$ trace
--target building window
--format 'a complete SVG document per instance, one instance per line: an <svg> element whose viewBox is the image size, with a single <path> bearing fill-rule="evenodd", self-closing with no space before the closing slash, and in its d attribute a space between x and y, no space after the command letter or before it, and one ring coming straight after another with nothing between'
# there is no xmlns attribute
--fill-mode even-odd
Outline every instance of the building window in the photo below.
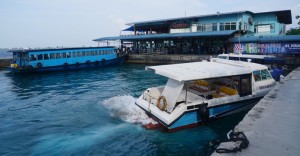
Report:
<svg viewBox="0 0 300 156"><path fill-rule="evenodd" d="M197 31L217 31L217 23L211 23L207 24L199 24L197 27Z"/></svg>
<svg viewBox="0 0 300 156"><path fill-rule="evenodd" d="M275 32L274 25L275 24L258 24L260 25L255 25L255 33L274 33Z"/></svg>
<svg viewBox="0 0 300 156"><path fill-rule="evenodd" d="M220 31L227 30L236 30L236 22L229 22L225 23L220 23Z"/></svg>
<svg viewBox="0 0 300 156"><path fill-rule="evenodd" d="M48 54L44 54L44 60L48 60L49 59L49 55Z"/></svg>

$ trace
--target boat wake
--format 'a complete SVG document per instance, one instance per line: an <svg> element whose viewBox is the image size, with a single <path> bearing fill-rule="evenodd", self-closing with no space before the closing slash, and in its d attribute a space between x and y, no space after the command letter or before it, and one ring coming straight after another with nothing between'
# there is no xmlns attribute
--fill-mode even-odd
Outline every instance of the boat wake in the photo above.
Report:
<svg viewBox="0 0 300 156"><path fill-rule="evenodd" d="M106 109L110 111L110 115L112 116L120 119L127 122L136 124L140 124L144 125L152 123L153 124L157 124L157 122L150 118L142 109L135 105L135 103L136 99L134 97L130 96L117 96L110 98L103 101L103 105Z"/></svg>

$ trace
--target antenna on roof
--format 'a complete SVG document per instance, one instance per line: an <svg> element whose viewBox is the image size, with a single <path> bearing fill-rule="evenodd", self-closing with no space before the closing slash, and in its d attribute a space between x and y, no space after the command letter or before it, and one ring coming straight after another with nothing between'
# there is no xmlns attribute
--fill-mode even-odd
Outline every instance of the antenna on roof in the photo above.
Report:
<svg viewBox="0 0 300 156"><path fill-rule="evenodd" d="M186 8L187 2L186 1L188 0L185 0L185 19L186 17Z"/></svg>

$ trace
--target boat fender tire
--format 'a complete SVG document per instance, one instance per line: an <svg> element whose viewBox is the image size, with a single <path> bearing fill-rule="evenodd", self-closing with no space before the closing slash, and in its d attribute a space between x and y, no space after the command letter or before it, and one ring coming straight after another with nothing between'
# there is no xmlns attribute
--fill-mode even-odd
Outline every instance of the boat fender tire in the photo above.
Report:
<svg viewBox="0 0 300 156"><path fill-rule="evenodd" d="M79 62L76 62L76 67L79 67L80 63L79 65Z"/></svg>
<svg viewBox="0 0 300 156"><path fill-rule="evenodd" d="M90 60L87 60L86 63L87 64L89 65L91 63Z"/></svg>
<svg viewBox="0 0 300 156"><path fill-rule="evenodd" d="M157 106L160 110L164 111L165 110L167 106L167 102L165 97L164 96L160 96L157 101Z"/></svg>
<svg viewBox="0 0 300 156"><path fill-rule="evenodd" d="M98 60L94 62L96 63L94 64L99 65L99 61Z"/></svg>
<svg viewBox="0 0 300 156"><path fill-rule="evenodd" d="M199 111L202 123L205 124L207 124L209 120L209 110L207 106L209 105L206 103L204 103L200 105Z"/></svg>
<svg viewBox="0 0 300 156"><path fill-rule="evenodd" d="M68 67L68 63L64 63L63 65L65 69L66 68Z"/></svg>
<svg viewBox="0 0 300 156"><path fill-rule="evenodd" d="M33 70L33 66L31 65L27 65L29 66L25 66L25 70Z"/></svg>
<svg viewBox="0 0 300 156"><path fill-rule="evenodd" d="M41 68L43 66L41 62L38 62L37 65L38 68Z"/></svg>
<svg viewBox="0 0 300 156"><path fill-rule="evenodd" d="M104 64L106 60L104 59L101 60L102 64Z"/></svg>

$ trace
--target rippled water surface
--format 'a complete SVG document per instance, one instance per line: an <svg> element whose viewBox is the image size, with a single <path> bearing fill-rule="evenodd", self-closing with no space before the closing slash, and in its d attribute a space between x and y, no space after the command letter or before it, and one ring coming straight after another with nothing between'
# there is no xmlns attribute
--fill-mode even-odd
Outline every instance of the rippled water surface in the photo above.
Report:
<svg viewBox="0 0 300 156"><path fill-rule="evenodd" d="M226 133L236 125L242 118L244 114L239 114L215 121L206 126L202 126L173 133L166 133L156 130L146 130L140 126L142 123L146 123L151 120L139 108L134 105L134 102L137 98L146 88L165 84L167 80L159 75L155 75L153 71L145 71L145 65L125 64L120 66L97 69L75 71L34 74L23 75L11 73L7 71L0 70L0 155L167 155L181 155L185 154L194 155L206 155L209 153L208 146L208 142L214 139L219 139L225 137Z"/></svg>

